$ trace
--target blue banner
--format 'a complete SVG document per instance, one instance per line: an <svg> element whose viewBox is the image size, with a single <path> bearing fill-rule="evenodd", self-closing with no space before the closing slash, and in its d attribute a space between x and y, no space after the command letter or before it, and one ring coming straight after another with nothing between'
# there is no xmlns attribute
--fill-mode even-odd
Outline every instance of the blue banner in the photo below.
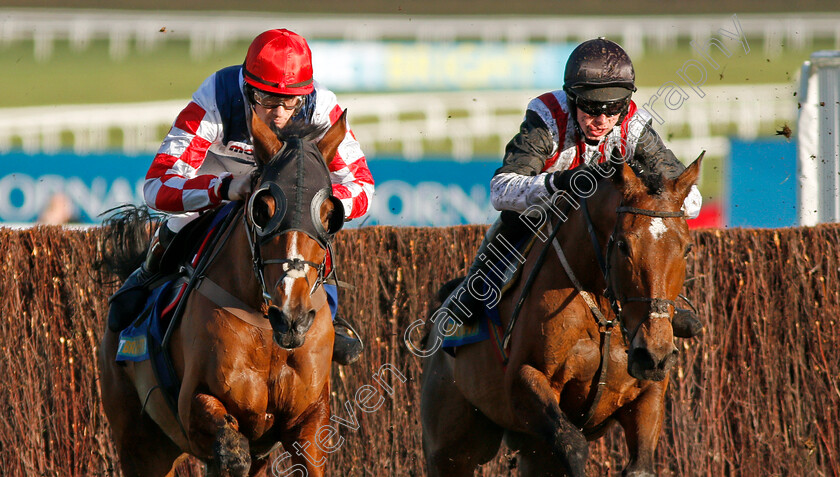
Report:
<svg viewBox="0 0 840 477"><path fill-rule="evenodd" d="M313 67L318 79L335 91L373 92L392 91L468 90L483 89L538 89L553 90L561 87L567 58L576 45L563 43L451 42L400 42L396 41L358 42L314 41L310 43L313 56Z"/></svg>
<svg viewBox="0 0 840 477"><path fill-rule="evenodd" d="M113 154L105 154L81 156L70 153L50 155L45 154L33 155L15 153L0 156L0 221L18 223L34 222L46 209L53 198L60 195L69 200L73 208L71 222L96 223L102 221L98 215L110 208L126 203L143 203L142 187L145 174L151 161L151 156L136 157Z"/></svg>
<svg viewBox="0 0 840 477"><path fill-rule="evenodd" d="M103 154L79 156L74 154L34 155L16 153L0 156L0 223L33 223L48 208L51 200L58 195L68 199L74 211L70 221L91 224L101 222L100 213L126 203L143 204L142 184L151 160L151 156L127 156L119 154ZM501 160L460 163L448 160L432 160L412 162L392 158L370 160L369 165L376 183L375 197L366 216L347 225L381 225L441 226L474 223L491 223L497 215L490 204L489 183L495 169L501 165Z"/></svg>
<svg viewBox="0 0 840 477"><path fill-rule="evenodd" d="M763 227L770 228L794 226L798 225L797 176L797 155L796 142L776 137L762 139L748 140L732 139L729 162L729 173L726 178L728 190L724 192L724 197L728 197L727 214L729 227Z"/></svg>

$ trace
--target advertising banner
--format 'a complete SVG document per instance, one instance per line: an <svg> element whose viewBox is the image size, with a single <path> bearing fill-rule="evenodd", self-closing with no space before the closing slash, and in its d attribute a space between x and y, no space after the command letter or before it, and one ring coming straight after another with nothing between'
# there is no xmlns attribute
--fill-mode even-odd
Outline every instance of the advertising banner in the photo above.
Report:
<svg viewBox="0 0 840 477"><path fill-rule="evenodd" d="M310 45L313 57L313 67L318 79L335 91L363 92L504 89L556 89L562 86L565 63L575 45L563 43L449 42L361 42L343 41L339 42L313 41Z"/></svg>
<svg viewBox="0 0 840 477"><path fill-rule="evenodd" d="M55 195L60 194L68 198L74 210L72 222L92 224L101 222L100 213L125 203L143 204L142 185L151 157L110 154L78 156L71 154L43 155L26 155L21 153L0 155L0 223L34 223L45 210ZM376 194L366 217L352 222L347 226L376 225L440 226L473 223L489 223L495 220L496 213L489 202L489 181L501 161L476 161L465 163L443 160L412 162L395 159L378 159L368 162L376 184Z"/></svg>

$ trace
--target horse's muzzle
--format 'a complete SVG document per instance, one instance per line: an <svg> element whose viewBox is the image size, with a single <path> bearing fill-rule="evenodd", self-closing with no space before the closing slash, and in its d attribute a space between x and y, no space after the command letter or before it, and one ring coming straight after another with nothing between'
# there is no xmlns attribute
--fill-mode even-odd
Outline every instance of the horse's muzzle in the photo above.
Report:
<svg viewBox="0 0 840 477"><path fill-rule="evenodd" d="M278 307L274 306L270 306L268 310L268 318L273 330L273 337L275 342L281 347L285 349L294 349L304 345L306 334L314 321L316 312L313 308L306 311L301 311L292 315L285 313Z"/></svg>
<svg viewBox="0 0 840 477"><path fill-rule="evenodd" d="M633 377L641 380L660 381L664 380L671 368L675 363L677 359L678 351L674 348L660 355L656 355L646 348L642 347L638 347L630 350L628 358L628 373Z"/></svg>

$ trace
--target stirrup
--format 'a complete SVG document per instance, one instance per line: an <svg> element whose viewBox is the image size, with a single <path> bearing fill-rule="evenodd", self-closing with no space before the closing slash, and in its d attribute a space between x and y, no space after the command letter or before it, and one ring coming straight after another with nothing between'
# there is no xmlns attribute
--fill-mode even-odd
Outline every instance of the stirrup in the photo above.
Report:
<svg viewBox="0 0 840 477"><path fill-rule="evenodd" d="M342 365L348 365L358 360L364 348L364 346L355 329L345 320L337 316L333 322L335 333L335 338L333 350L332 361ZM342 329L350 332L349 334L341 331Z"/></svg>

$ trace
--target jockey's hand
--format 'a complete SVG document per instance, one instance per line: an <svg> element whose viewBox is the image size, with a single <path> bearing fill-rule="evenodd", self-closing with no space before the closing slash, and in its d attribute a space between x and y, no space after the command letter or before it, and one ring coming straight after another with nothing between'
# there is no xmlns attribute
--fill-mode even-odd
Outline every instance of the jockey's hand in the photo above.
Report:
<svg viewBox="0 0 840 477"><path fill-rule="evenodd" d="M249 195L252 190L252 180L251 175L247 174L246 175L236 176L230 176L222 181L220 185L219 195L226 200L243 200Z"/></svg>
<svg viewBox="0 0 840 477"><path fill-rule="evenodd" d="M546 180L545 184L550 194L553 194L560 191L571 191L571 182L573 175L578 169L571 169L573 170L557 171L550 173L546 176Z"/></svg>

